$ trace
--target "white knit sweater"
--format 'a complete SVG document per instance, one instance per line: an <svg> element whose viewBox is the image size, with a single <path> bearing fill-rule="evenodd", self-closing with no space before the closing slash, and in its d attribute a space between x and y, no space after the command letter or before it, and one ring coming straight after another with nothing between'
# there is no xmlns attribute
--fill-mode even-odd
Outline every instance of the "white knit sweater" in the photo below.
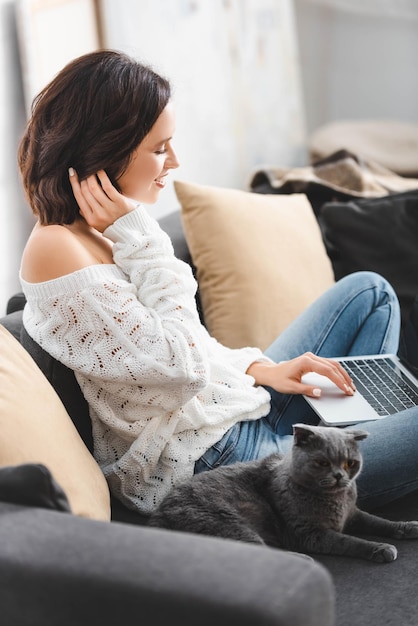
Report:
<svg viewBox="0 0 418 626"><path fill-rule="evenodd" d="M245 374L249 365L256 360L267 360L257 348L228 349L209 336L199 319L195 303L196 284L189 266L176 258L169 238L145 209L139 206L107 228L103 234L114 242L113 251L114 264L94 265L56 279L41 283L29 283L20 278L27 299L23 319L24 325L31 337L51 355L73 370L90 408L93 430L95 456L109 482L110 490L130 507L145 512L151 511L175 483L193 474L195 461L237 421L256 419L268 413L270 396L264 388L255 386L253 378Z"/></svg>

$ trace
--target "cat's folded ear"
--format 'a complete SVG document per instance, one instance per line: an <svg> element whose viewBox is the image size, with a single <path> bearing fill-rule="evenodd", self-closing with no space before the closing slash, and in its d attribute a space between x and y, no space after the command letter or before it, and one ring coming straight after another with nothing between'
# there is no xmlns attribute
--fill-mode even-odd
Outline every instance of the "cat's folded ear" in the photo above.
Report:
<svg viewBox="0 0 418 626"><path fill-rule="evenodd" d="M298 446L302 446L307 444L311 438L315 436L317 429L305 424L300 423L298 424L294 424L293 427L294 445Z"/></svg>
<svg viewBox="0 0 418 626"><path fill-rule="evenodd" d="M353 440L359 441L365 439L368 435L369 433L365 431L361 430L347 430L345 431L348 435L349 434L355 439Z"/></svg>
<svg viewBox="0 0 418 626"><path fill-rule="evenodd" d="M307 445L312 439L321 435L321 433L327 432L328 435L335 429L328 427L313 426L311 425L301 423L293 424L294 445L299 446ZM339 432L357 441L365 439L368 435L367 431L359 430L354 430L338 429Z"/></svg>

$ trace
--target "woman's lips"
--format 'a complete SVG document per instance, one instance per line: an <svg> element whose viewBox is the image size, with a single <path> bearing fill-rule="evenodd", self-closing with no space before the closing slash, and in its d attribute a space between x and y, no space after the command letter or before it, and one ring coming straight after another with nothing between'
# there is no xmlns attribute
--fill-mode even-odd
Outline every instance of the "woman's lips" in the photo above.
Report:
<svg viewBox="0 0 418 626"><path fill-rule="evenodd" d="M167 176L167 174L158 178L154 181L157 186L161 188L164 188L166 183L165 176Z"/></svg>

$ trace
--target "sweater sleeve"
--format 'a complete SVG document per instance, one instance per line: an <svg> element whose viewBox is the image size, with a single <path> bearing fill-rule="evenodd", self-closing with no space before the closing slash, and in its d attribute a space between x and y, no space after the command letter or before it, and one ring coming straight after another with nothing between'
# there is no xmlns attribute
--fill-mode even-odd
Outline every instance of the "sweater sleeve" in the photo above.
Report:
<svg viewBox="0 0 418 626"><path fill-rule="evenodd" d="M179 311L185 309L185 315L196 323L199 322L194 299L197 287L189 266L175 257L171 241L167 234L161 228L156 221L139 205L135 210L120 218L105 230L103 234L114 242L113 253L114 262L128 277L130 282L136 287L138 298L144 306L163 314L172 308L173 302Z"/></svg>
<svg viewBox="0 0 418 626"><path fill-rule="evenodd" d="M114 242L114 261L128 275L130 280L137 287L139 300L146 305L158 311L163 310L164 306L175 301L177 306L181 306L197 321L200 335L209 335L200 322L195 305L196 284L188 265L175 258L170 239L153 219L138 206L137 209L118 220L103 233ZM211 342L219 356L244 373L253 361L272 361L257 348L232 349L220 344L214 339L207 336L204 343ZM147 248L141 259L141 265L137 261L139 248Z"/></svg>

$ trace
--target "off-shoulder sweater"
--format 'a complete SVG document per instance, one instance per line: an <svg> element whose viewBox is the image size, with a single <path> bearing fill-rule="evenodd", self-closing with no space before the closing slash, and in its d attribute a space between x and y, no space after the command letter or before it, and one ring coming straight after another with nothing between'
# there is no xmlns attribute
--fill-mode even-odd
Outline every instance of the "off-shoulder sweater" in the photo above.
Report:
<svg viewBox="0 0 418 626"><path fill-rule="evenodd" d="M113 241L113 264L92 265L68 275L40 283L29 283L20 278L27 301L22 321L29 335L50 354L73 371L89 406L93 429L94 454L108 481L111 491L129 507L146 513L151 511L174 484L192 475L195 461L238 421L257 419L267 414L270 407L270 394L245 373L252 361L267 360L258 348L229 349L212 338L200 321L195 302L196 284L190 266L176 258L169 237L143 207L139 206L106 229L104 235Z"/></svg>

